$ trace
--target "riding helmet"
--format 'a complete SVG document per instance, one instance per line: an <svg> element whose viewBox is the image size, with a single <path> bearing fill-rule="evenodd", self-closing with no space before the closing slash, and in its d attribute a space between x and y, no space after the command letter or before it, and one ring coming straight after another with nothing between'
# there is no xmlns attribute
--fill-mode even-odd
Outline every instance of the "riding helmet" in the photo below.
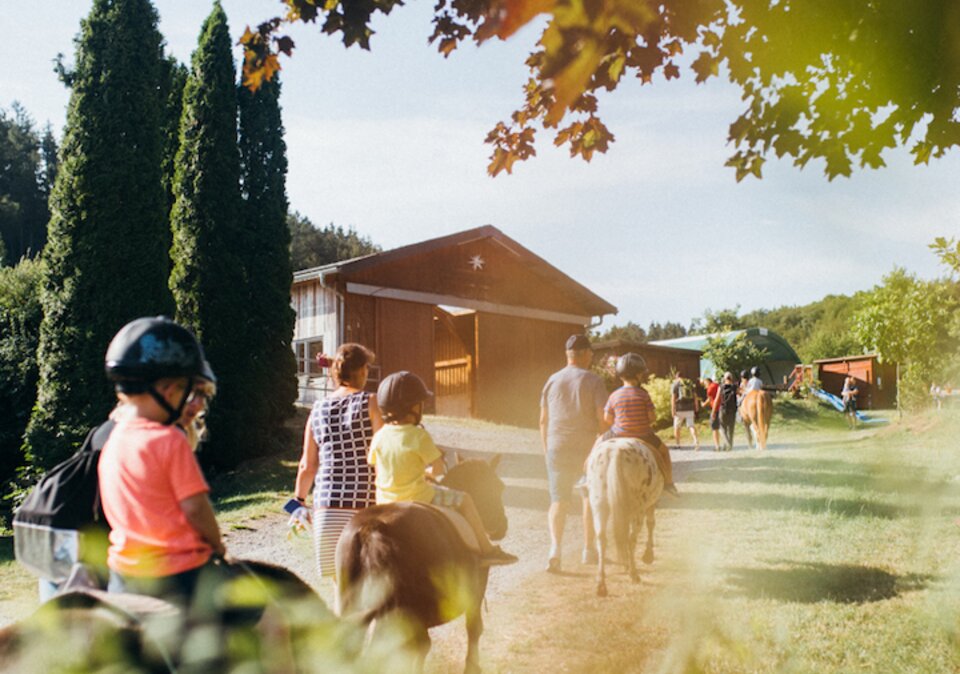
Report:
<svg viewBox="0 0 960 674"><path fill-rule="evenodd" d="M615 370L618 377L629 379L634 379L646 372L647 368L644 358L640 354L629 352L620 356L616 362Z"/></svg>
<svg viewBox="0 0 960 674"><path fill-rule="evenodd" d="M377 392L377 403L384 414L399 418L410 412L415 405L425 400L434 394L428 390L420 377L410 371L399 371L388 376L379 384Z"/></svg>
<svg viewBox="0 0 960 674"><path fill-rule="evenodd" d="M747 379L749 378L749 374L748 370L743 369L740 373L741 380L742 379Z"/></svg>
<svg viewBox="0 0 960 674"><path fill-rule="evenodd" d="M750 373L752 377L760 377L761 372L761 368L758 366L753 366L751 369Z"/></svg>
<svg viewBox="0 0 960 674"><path fill-rule="evenodd" d="M199 377L216 384L216 377L205 357L202 347L192 333L184 327L165 316L139 318L128 323L114 336L106 352L105 367L107 377L114 382L118 391L129 393L143 393L156 380L169 377Z"/></svg>

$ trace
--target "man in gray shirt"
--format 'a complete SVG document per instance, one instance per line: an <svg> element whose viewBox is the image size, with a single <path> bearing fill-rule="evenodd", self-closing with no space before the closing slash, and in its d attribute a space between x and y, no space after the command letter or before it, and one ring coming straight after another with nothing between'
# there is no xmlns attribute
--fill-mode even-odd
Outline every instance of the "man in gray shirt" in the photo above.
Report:
<svg viewBox="0 0 960 674"><path fill-rule="evenodd" d="M573 335L566 342L567 366L551 376L544 386L541 397L540 431L545 454L551 503L548 514L548 525L551 541L547 570L553 573L559 572L561 565L561 545L567 511L574 485L584 469L584 463L598 435L604 428L603 410L608 394L601 377L589 370L593 355L589 340L583 335ZM595 556L593 524L588 499L585 495L582 500L584 536L584 562L591 561Z"/></svg>

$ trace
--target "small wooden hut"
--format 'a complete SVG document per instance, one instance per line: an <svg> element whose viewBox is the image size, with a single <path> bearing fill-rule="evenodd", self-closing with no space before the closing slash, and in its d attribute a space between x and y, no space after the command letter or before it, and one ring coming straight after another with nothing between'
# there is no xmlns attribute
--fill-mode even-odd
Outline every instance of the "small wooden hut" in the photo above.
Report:
<svg viewBox="0 0 960 674"><path fill-rule="evenodd" d="M301 400L308 401L322 386L324 372L317 372L315 357L321 353L332 355L341 343L358 342L376 351L378 367L372 386L381 377L403 369L417 373L435 393L430 411L457 416L470 416L504 423L535 425L539 415L539 393L548 376L564 365L564 344L570 334L582 333L604 315L616 313L615 307L492 226L485 226L379 253L295 273L291 301L297 314L294 344L300 366Z"/></svg>
<svg viewBox="0 0 960 674"><path fill-rule="evenodd" d="M814 360L814 365L817 369L817 376L824 391L840 396L845 378L849 373L856 381L860 392L857 402L860 409L882 409L895 407L897 391L896 380L896 364L880 362L877 354L865 354L848 356L837 358Z"/></svg>

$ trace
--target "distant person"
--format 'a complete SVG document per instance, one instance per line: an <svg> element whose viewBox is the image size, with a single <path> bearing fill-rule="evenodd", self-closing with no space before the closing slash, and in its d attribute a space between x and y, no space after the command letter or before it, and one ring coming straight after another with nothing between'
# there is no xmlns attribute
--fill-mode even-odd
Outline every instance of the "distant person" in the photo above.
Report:
<svg viewBox="0 0 960 674"><path fill-rule="evenodd" d="M855 378L851 375L846 375L841 393L841 397L843 404L843 412L851 429L856 427L857 423L857 398L859 391Z"/></svg>
<svg viewBox="0 0 960 674"><path fill-rule="evenodd" d="M584 470L584 464L599 434L604 429L604 408L607 398L607 392L602 378L589 370L593 354L589 339L583 335L571 335L566 343L567 366L550 376L542 391L540 403L540 429L543 448L545 454L551 504L548 513L548 527L551 541L548 557L547 572L558 573L561 569L562 540L569 502L573 496L573 486ZM595 548L593 524L588 497L584 494L582 500L584 538L583 559L589 561Z"/></svg>
<svg viewBox="0 0 960 674"><path fill-rule="evenodd" d="M380 383L377 394L385 423L371 440L368 461L376 470L376 503L381 504L408 501L424 503L456 509L472 527L478 542L481 564L490 566L516 563L517 558L491 542L470 494L440 485L428 480L438 478L445 473L446 468L442 454L421 424L424 401L432 395L418 376L408 371L401 371L388 376Z"/></svg>
<svg viewBox="0 0 960 674"><path fill-rule="evenodd" d="M942 409L944 396L944 389L933 381L930 388L930 393L935 409L939 411Z"/></svg>
<svg viewBox="0 0 960 674"><path fill-rule="evenodd" d="M699 409L699 405L693 381L683 378L678 371L671 386L671 412L673 420L673 427L675 446L679 449L681 445L680 437L681 433L681 428L684 424L689 428L696 452L700 449L700 445L695 426L695 416Z"/></svg>
<svg viewBox="0 0 960 674"><path fill-rule="evenodd" d="M317 570L321 577L334 575L336 546L341 532L352 516L360 510L375 504L375 472L367 460L371 439L383 424L376 395L365 390L370 368L375 358L374 353L360 344L347 343L340 346L330 366L331 377L338 386L328 397L314 404L304 430L302 455L299 463L294 492L294 498L304 506L310 491L314 487L313 509L309 516L312 523Z"/></svg>
<svg viewBox="0 0 960 674"><path fill-rule="evenodd" d="M738 387L732 372L726 372L723 377L722 382L719 386L713 402L711 414L711 427L715 421L723 433L724 441L724 450L729 451L733 450L734 434L737 419L738 401Z"/></svg>
<svg viewBox="0 0 960 674"><path fill-rule="evenodd" d="M139 319L125 325L112 340L106 354L106 370L125 409L102 450L98 469L101 504L111 528L108 558L111 592L138 592L186 604L191 602L201 576L220 576L213 559L225 555L225 548L209 497L209 489L185 434L176 425L197 395L194 385L200 379L214 384L216 380L197 340L189 331L165 317Z"/></svg>
<svg viewBox="0 0 960 674"><path fill-rule="evenodd" d="M705 392L705 404L710 412L710 425L715 452L720 450L720 431L719 418L712 413L716 396L720 386L719 384L709 377L704 377L702 382Z"/></svg>
<svg viewBox="0 0 960 674"><path fill-rule="evenodd" d="M750 376L747 380L744 390L744 394L754 391L763 391L763 382L760 376L761 370L759 366L754 366L750 372Z"/></svg>
<svg viewBox="0 0 960 674"><path fill-rule="evenodd" d="M653 448L655 458L664 478L664 490L674 495L679 495L673 480L672 465L669 449L652 429L656 419L656 409L647 391L640 385L647 372L646 364L641 355L634 353L627 353L619 357L616 363L616 373L623 385L610 394L604 409L605 423L611 427L604 435L604 439L616 437L627 437L640 439Z"/></svg>

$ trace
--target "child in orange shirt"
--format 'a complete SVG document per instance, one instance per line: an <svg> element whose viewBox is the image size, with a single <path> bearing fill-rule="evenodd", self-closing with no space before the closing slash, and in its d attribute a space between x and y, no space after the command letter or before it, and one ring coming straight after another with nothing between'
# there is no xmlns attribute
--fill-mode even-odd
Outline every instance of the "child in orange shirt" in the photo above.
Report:
<svg viewBox="0 0 960 674"><path fill-rule="evenodd" d="M106 355L106 371L128 411L117 424L102 452L98 471L102 506L111 528L107 563L110 569L110 591L133 591L187 603L192 597L202 570L209 566L213 555L224 556L225 549L208 495L209 490L184 431L174 424L189 411L195 411L194 398L200 381L215 383L216 379L204 357L202 348L189 331L165 317L136 319L122 328L111 342Z"/></svg>

